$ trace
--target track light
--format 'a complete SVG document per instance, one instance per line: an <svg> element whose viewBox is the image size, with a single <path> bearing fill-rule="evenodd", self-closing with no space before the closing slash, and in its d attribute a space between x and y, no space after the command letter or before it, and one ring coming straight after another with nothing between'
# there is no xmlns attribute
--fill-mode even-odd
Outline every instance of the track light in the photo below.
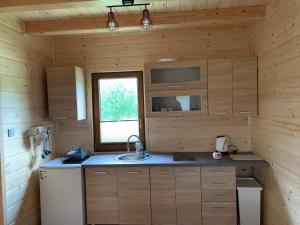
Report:
<svg viewBox="0 0 300 225"><path fill-rule="evenodd" d="M112 7L110 7L110 12L108 14L108 18L107 22L106 27L109 31L113 31L118 29L119 27L114 15L114 13L112 11Z"/></svg>
<svg viewBox="0 0 300 225"><path fill-rule="evenodd" d="M150 14L148 8L147 10L147 5L150 5L150 3L138 4L134 4L134 0L122 0L122 5L111 5L106 7L109 8L110 8L110 12L108 14L108 18L107 22L106 27L109 31L113 31L118 29L119 27L114 15L113 11L112 13L112 8L121 7L126 7L141 6L145 6L145 8L142 13L142 17L143 16L140 22L141 27L145 29L147 29L151 28L153 24L151 19L150 18Z"/></svg>
<svg viewBox="0 0 300 225"><path fill-rule="evenodd" d="M148 29L152 27L152 20L150 18L150 14L148 8L147 10L147 5L145 5L145 9L144 9L142 14L143 16L142 20L141 21L141 27L145 29Z"/></svg>

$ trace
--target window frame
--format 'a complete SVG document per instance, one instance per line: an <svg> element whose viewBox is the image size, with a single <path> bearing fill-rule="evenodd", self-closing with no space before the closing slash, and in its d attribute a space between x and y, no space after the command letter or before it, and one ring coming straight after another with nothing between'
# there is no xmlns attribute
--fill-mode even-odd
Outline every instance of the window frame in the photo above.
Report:
<svg viewBox="0 0 300 225"><path fill-rule="evenodd" d="M100 119L100 110L101 112L99 101L99 97L100 97L98 81L101 79L120 78L128 78L132 77L137 78L138 86L138 103L139 117L138 115L139 123L139 129L140 137L142 140L145 149L145 134L144 101L144 94L143 75L142 71L128 71L124 72L119 72L97 73L92 73L92 79L93 111L93 115L94 137L94 148L95 152L108 152L127 151L127 143L111 143L105 144L101 143ZM130 147L133 148L134 144L131 144Z"/></svg>

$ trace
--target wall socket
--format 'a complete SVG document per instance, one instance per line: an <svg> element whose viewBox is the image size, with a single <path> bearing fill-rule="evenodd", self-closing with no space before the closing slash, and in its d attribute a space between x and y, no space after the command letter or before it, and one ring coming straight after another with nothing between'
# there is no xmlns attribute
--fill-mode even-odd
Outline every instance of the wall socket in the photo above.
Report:
<svg viewBox="0 0 300 225"><path fill-rule="evenodd" d="M16 132L15 128L11 128L9 129L8 130L8 137L14 137L16 134Z"/></svg>

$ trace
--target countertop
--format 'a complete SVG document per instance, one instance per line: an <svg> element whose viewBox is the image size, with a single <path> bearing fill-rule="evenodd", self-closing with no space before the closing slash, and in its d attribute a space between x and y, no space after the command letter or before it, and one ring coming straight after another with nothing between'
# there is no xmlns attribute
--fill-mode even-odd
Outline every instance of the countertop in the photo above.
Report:
<svg viewBox="0 0 300 225"><path fill-rule="evenodd" d="M152 153L152 157L147 160L135 162L122 162L115 159L120 153L105 153L92 156L85 161L81 164L63 164L63 158L58 158L45 163L40 166L40 168L74 168L87 167L110 166L249 166L260 167L269 165L267 161L263 160L232 160L229 155L223 155L222 159L218 160L213 159L211 152L207 152L203 153L196 153L197 160L193 161L173 161L173 153ZM245 153L239 153L242 154L247 154Z"/></svg>
<svg viewBox="0 0 300 225"><path fill-rule="evenodd" d="M115 159L120 153L109 153L96 155L92 156L81 164L85 167L106 166L253 166L257 167L264 166L269 166L268 162L264 160L232 160L229 155L223 155L222 159L218 160L213 159L211 152L205 152L203 153L196 153L197 160L193 161L173 161L173 154L171 153L160 154L156 153L152 153L152 157L147 160L135 162L122 162ZM244 152L240 154L245 154Z"/></svg>

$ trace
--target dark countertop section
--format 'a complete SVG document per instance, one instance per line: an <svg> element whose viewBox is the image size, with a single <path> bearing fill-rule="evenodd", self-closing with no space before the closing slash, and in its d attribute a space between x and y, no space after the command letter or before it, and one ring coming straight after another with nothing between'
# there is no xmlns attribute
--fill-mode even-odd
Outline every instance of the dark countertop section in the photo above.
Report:
<svg viewBox="0 0 300 225"><path fill-rule="evenodd" d="M188 153L190 154L194 154L194 158L193 161L184 160L180 161L173 161L173 153L152 153L152 157L147 160L135 162L124 162L116 160L115 158L122 153L105 153L92 156L81 164L84 167L111 166L172 166L243 166L249 166L260 167L269 165L267 161L263 160L233 160L228 154L223 156L221 160L215 160L212 156L212 152L204 152L202 153ZM248 152L248 154L254 154L249 152ZM246 154L245 152L240 154Z"/></svg>

